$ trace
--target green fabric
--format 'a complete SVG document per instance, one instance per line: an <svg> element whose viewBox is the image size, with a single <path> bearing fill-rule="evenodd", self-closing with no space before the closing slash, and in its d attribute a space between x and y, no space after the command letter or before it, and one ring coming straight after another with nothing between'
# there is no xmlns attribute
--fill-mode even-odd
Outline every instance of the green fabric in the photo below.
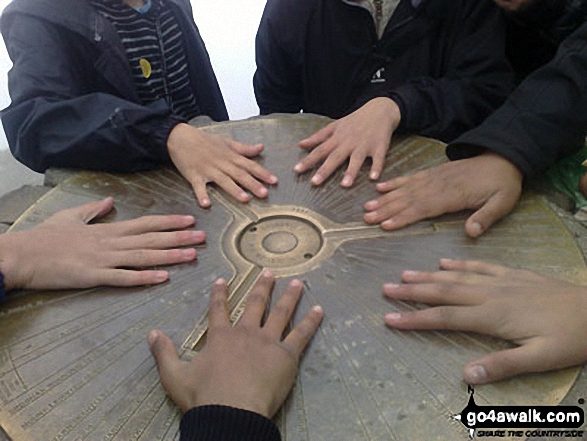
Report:
<svg viewBox="0 0 587 441"><path fill-rule="evenodd" d="M577 209L587 206L587 200L579 191L579 182L583 174L587 173L587 168L581 164L587 159L587 146L584 146L579 152L572 156L567 157L559 161L547 170L546 174L549 179L556 189L563 192L571 197L574 201Z"/></svg>

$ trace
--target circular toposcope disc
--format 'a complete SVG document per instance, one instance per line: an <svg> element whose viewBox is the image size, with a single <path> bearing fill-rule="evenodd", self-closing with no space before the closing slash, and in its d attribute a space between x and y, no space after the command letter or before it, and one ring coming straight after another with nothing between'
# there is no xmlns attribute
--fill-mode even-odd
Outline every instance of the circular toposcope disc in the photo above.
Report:
<svg viewBox="0 0 587 441"><path fill-rule="evenodd" d="M295 387L276 419L286 441L349 440L465 440L466 428L452 419L468 402L467 386L462 381L462 367L472 359L508 345L501 341L461 332L404 332L385 328L382 318L386 312L413 310L423 306L386 300L381 294L382 283L399 281L404 269L435 270L442 257L483 260L524 268L578 282L586 281L583 256L559 219L536 195L526 194L514 212L478 240L469 239L463 232L465 213L428 220L392 233L363 224L363 203L378 196L364 169L351 190L340 189L341 170L321 187L312 187L309 174L295 176L293 166L305 154L296 144L329 121L315 116L277 116L209 126L204 130L253 144L264 142L266 149L259 161L276 174L280 183L270 189L269 198L241 205L212 187L213 208L204 211L197 206L189 185L175 172L168 169L130 175L82 173L60 184L24 214L14 229L29 228L56 211L111 195L115 197L116 211L102 221L124 220L147 214L194 214L199 228L208 232L207 244L200 249L197 262L170 267L170 281L160 286L131 288L103 288L75 291L23 293L14 295L1 306L0 349L0 422L8 434L17 440L177 440L180 412L166 397L144 338L150 329L160 328L174 339L184 358L190 358L205 342L207 309L211 285L220 276L230 281L230 314L238 320L249 289L265 267L277 274L276 293L280 293L292 277L300 278L306 287L294 323L315 303L324 306L325 318L302 361ZM477 405L552 405L560 402L575 380L577 368L547 374L531 375L476 388ZM383 179L388 179L444 162L444 147L441 143L416 137L394 140Z"/></svg>

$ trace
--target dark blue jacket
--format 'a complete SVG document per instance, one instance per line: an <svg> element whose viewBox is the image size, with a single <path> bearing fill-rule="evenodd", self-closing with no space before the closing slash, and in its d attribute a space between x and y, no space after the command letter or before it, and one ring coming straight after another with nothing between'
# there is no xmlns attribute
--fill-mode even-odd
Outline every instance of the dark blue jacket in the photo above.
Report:
<svg viewBox="0 0 587 441"><path fill-rule="evenodd" d="M512 21L510 25L511 39L510 54L531 54L521 61L518 57L521 77L537 67L539 68L525 78L504 104L479 127L463 135L447 148L447 155L453 160L467 158L488 150L503 156L521 169L524 174L533 175L543 171L559 159L575 152L584 145L587 132L587 0L568 0L558 15L546 12L546 23L530 11L526 13L527 22Z"/></svg>
<svg viewBox="0 0 587 441"><path fill-rule="evenodd" d="M31 169L42 172L51 167L77 168L107 171L139 171L170 163L166 144L170 130L182 120L173 114L163 99L146 106L141 104L134 86L127 56L114 27L83 0L14 0L1 15L0 26L13 66L9 74L9 87L12 103L2 114L2 120L12 154ZM206 49L194 22L189 0L168 0L174 9L184 36L191 82L202 112L215 120L226 120L228 116Z"/></svg>
<svg viewBox="0 0 587 441"><path fill-rule="evenodd" d="M505 21L502 13L491 0L401 0L390 20L381 39L377 38L374 21L367 9L342 0L268 0L257 35L256 46L257 70L254 79L255 94L262 114L277 112L310 112L339 118L355 110L374 97L387 96L397 102L402 114L400 130L450 141L463 132L476 126L505 100L514 85L512 71L505 58Z"/></svg>

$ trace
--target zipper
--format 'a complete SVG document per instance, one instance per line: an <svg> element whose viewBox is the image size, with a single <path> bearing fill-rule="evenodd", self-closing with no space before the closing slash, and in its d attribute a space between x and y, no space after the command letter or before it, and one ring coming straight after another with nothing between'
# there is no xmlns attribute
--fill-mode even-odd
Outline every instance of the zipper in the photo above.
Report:
<svg viewBox="0 0 587 441"><path fill-rule="evenodd" d="M375 19L376 23L375 23L377 35L379 36L380 26L381 28L381 23L383 15L383 0L374 0L375 10L376 8Z"/></svg>

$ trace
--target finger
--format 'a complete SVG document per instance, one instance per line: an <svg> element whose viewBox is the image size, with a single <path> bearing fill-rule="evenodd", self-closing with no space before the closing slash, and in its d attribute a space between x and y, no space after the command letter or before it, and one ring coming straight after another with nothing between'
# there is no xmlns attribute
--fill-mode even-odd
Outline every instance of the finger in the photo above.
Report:
<svg viewBox="0 0 587 441"><path fill-rule="evenodd" d="M138 250L120 251L109 253L106 259L106 265L113 268L120 267L132 267L136 268L175 264L180 263L189 262L195 259L197 254L196 250L191 247L186 249L156 250L150 250L142 249Z"/></svg>
<svg viewBox="0 0 587 441"><path fill-rule="evenodd" d="M259 198L266 198L268 195L268 189L262 184L253 177L246 171L237 168L232 170L230 174L240 185L250 191Z"/></svg>
<svg viewBox="0 0 587 441"><path fill-rule="evenodd" d="M211 201L207 191L207 184L204 180L198 179L191 183L199 205L203 208L209 208L211 205Z"/></svg>
<svg viewBox="0 0 587 441"><path fill-rule="evenodd" d="M246 307L240 323L242 326L253 327L259 327L263 316L265 312L266 306L274 281L274 275L266 269L261 275L246 298Z"/></svg>
<svg viewBox="0 0 587 441"><path fill-rule="evenodd" d="M299 357L301 353L307 345L310 340L314 335L319 326L323 316L323 310L321 306L313 306L310 310L299 324L294 327L284 340L283 343L293 350L295 356Z"/></svg>
<svg viewBox="0 0 587 441"><path fill-rule="evenodd" d="M335 127L333 122L325 127L314 133L314 134L300 142L299 145L302 148L312 148L317 146L323 143L329 139L332 135Z"/></svg>
<svg viewBox="0 0 587 441"><path fill-rule="evenodd" d="M243 164L243 168L247 170L250 174L263 181L269 184L276 185L279 179L268 170L259 164L255 162L250 160L246 160L246 163Z"/></svg>
<svg viewBox="0 0 587 441"><path fill-rule="evenodd" d="M409 209L411 205L408 198L401 192L392 192L381 197L374 201L370 201L363 206L369 212L364 215L364 219L367 223L374 224L382 222L392 218L402 212Z"/></svg>
<svg viewBox="0 0 587 441"><path fill-rule="evenodd" d="M453 271L469 272L489 276L502 276L510 270L504 266L480 261L466 260L440 259L440 268L444 270Z"/></svg>
<svg viewBox="0 0 587 441"><path fill-rule="evenodd" d="M499 192L493 196L478 210L470 216L466 223L465 228L466 231L469 236L475 238L481 235L492 225L512 210L515 206L518 199L518 195L514 194L505 195L503 192Z"/></svg>
<svg viewBox="0 0 587 441"><path fill-rule="evenodd" d="M332 144L327 143L321 145L313 150L307 155L293 168L296 173L302 173L306 171L323 160L329 154L333 147Z"/></svg>
<svg viewBox="0 0 587 441"><path fill-rule="evenodd" d="M231 140L230 141L230 146L232 150L244 156L249 157L253 157L259 155L264 149L263 144L250 145Z"/></svg>
<svg viewBox="0 0 587 441"><path fill-rule="evenodd" d="M112 210L114 200L111 196L102 200L92 202L70 209L60 211L45 221L45 222L49 223L60 222L58 223L75 222L87 223L97 217L103 216Z"/></svg>
<svg viewBox="0 0 587 441"><path fill-rule="evenodd" d="M479 303L481 296L471 291L469 287L461 285L456 285L448 283L422 283L413 285L399 284L384 284L383 289L384 295L391 299L430 304L457 305L474 305Z"/></svg>
<svg viewBox="0 0 587 441"><path fill-rule="evenodd" d="M91 225L96 230L110 233L116 236L126 236L139 235L144 233L164 231L180 229L191 227L195 224L195 219L193 216L173 215L155 215L153 216L144 216L140 218L131 220L117 222L110 224L103 224Z"/></svg>
<svg viewBox="0 0 587 441"><path fill-rule="evenodd" d="M229 312L227 300L228 294L228 290L226 282L224 279L218 279L213 286L210 301L208 320L209 328L211 329L223 327L230 327Z"/></svg>
<svg viewBox="0 0 587 441"><path fill-rule="evenodd" d="M338 167L347 159L349 155L345 152L339 147L332 150L322 165L317 171L312 178L312 185L321 185L331 174L335 172Z"/></svg>
<svg viewBox="0 0 587 441"><path fill-rule="evenodd" d="M248 202L251 198L251 196L234 182L233 178L227 175L223 174L215 178L214 182L221 188L231 196L240 202L244 203Z"/></svg>
<svg viewBox="0 0 587 441"><path fill-rule="evenodd" d="M168 280L170 274L166 271L154 270L144 270L140 271L121 269L107 269L103 270L98 270L93 279L88 279L88 283L78 287L107 286L118 286L125 287L149 285L159 284Z"/></svg>
<svg viewBox="0 0 587 441"><path fill-rule="evenodd" d="M378 192L384 193L392 191L406 184L411 177L412 176L404 176L397 178L393 179L383 182L376 184L376 188Z"/></svg>
<svg viewBox="0 0 587 441"><path fill-rule="evenodd" d="M165 232L147 233L139 235L120 237L114 242L118 250L147 249L164 249L175 248L184 246L201 244L205 242L206 238L205 232L201 231L179 231L175 232Z"/></svg>
<svg viewBox="0 0 587 441"><path fill-rule="evenodd" d="M182 386L179 383L184 380L176 376L182 363L174 344L164 333L158 330L153 330L148 334L147 338L151 353L155 360L161 381L164 388L167 392L174 396L173 391Z"/></svg>
<svg viewBox="0 0 587 441"><path fill-rule="evenodd" d="M543 372L561 367L557 360L557 352L547 348L544 344L537 341L533 341L525 345L514 348L496 352L471 362L464 369L464 380L470 384L481 384L500 380L525 373L536 372Z"/></svg>
<svg viewBox="0 0 587 441"><path fill-rule="evenodd" d="M280 339L283 332L289 322L301 296L302 290L302 283L298 280L293 280L286 291L277 304L272 309L264 327L268 333L275 336Z"/></svg>
<svg viewBox="0 0 587 441"><path fill-rule="evenodd" d="M372 165L369 177L372 180L378 180L382 172L386 161L387 149L382 150L377 150L373 156L372 154Z"/></svg>
<svg viewBox="0 0 587 441"><path fill-rule="evenodd" d="M357 152L353 152L355 153L351 154L349 165L346 171L343 179L340 186L347 188L352 186L355 180L357 175L361 168L364 162L365 158L364 154Z"/></svg>
<svg viewBox="0 0 587 441"><path fill-rule="evenodd" d="M480 317L475 307L463 306L439 306L411 312L398 312L390 313L385 316L385 322L387 326L400 329L421 330L452 330L474 332L482 332L485 328L485 323L480 320L484 317Z"/></svg>
<svg viewBox="0 0 587 441"><path fill-rule="evenodd" d="M402 273L402 281L410 284L433 283L460 285L470 285L478 286L485 285L491 282L493 280L487 276L475 273L459 271L448 270L431 272L423 271L417 271L407 270ZM469 286L468 290L473 287Z"/></svg>

